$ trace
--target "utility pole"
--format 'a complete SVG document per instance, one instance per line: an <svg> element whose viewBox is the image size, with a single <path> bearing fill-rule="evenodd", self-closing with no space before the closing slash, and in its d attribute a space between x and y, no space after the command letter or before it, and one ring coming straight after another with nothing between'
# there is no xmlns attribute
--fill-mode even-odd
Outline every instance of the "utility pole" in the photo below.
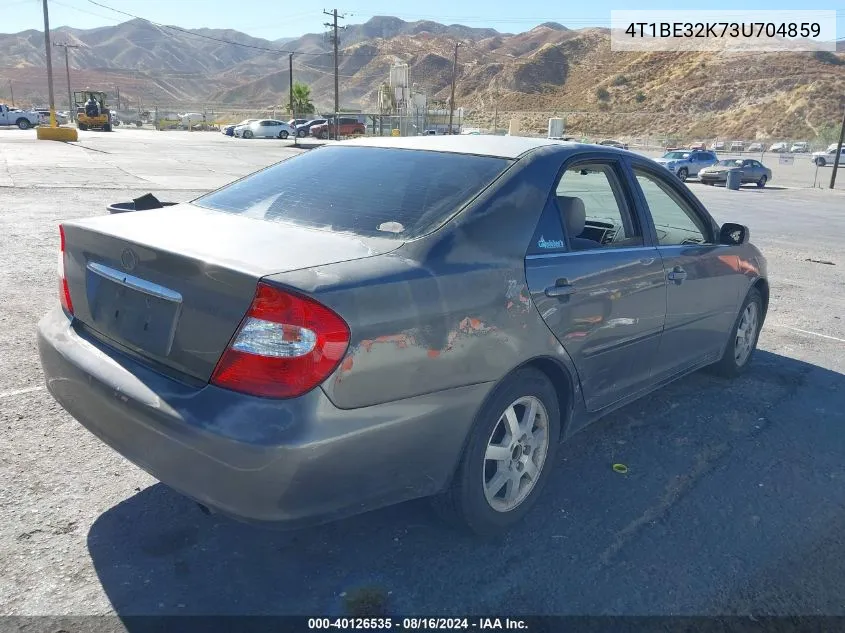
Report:
<svg viewBox="0 0 845 633"><path fill-rule="evenodd" d="M69 57L68 48L78 48L80 46L66 43L55 43L52 45L64 48L66 65L66 72L68 95L68 110L71 120L75 120L75 110L73 102L72 95L69 66Z"/></svg>
<svg viewBox="0 0 845 633"><path fill-rule="evenodd" d="M450 111L449 120L449 135L453 134L453 118L455 106L455 91L457 67L458 51L460 43L456 41L455 45L453 65L452 73L451 86Z"/></svg>
<svg viewBox="0 0 845 633"><path fill-rule="evenodd" d="M493 134L496 135L497 133L498 109L498 101L499 95L498 84L498 80L494 79L494 115Z"/></svg>
<svg viewBox="0 0 845 633"><path fill-rule="evenodd" d="M56 127L55 108L51 51L49 22L48 11L48 0L43 0L43 7L44 29L46 56L49 101L50 115L50 127Z"/></svg>
<svg viewBox="0 0 845 633"><path fill-rule="evenodd" d="M838 168L839 168L843 144L845 140L845 110L843 110L843 116L837 148L830 183L830 189L834 189L835 181Z"/></svg>
<svg viewBox="0 0 845 633"><path fill-rule="evenodd" d="M293 53L289 53L289 104L291 116L292 119L295 118L294 108L293 85L293 64L292 66Z"/></svg>
<svg viewBox="0 0 845 633"><path fill-rule="evenodd" d="M344 15L338 15L337 9L333 9L331 12L324 10L323 13L333 17L333 23L324 23L324 26L332 28L333 32L332 38L334 55L334 135L336 141L338 137L338 133L339 93L339 76L338 49L339 45L338 26L338 18L344 18Z"/></svg>
<svg viewBox="0 0 845 633"><path fill-rule="evenodd" d="M120 91L119 86L115 86L116 94L117 108L118 112L121 108L120 107Z"/></svg>
<svg viewBox="0 0 845 633"><path fill-rule="evenodd" d="M9 80L9 84L11 103L11 107L15 107L14 93L13 90L13 84L12 80Z"/></svg>

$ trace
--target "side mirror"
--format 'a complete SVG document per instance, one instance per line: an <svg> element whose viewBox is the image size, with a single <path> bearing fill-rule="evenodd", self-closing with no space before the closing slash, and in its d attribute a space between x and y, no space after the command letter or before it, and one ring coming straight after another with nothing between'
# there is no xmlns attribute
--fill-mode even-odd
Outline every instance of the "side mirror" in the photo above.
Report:
<svg viewBox="0 0 845 633"><path fill-rule="evenodd" d="M748 243L750 239L750 229L744 225L733 223L726 223L720 227L719 243L723 245L730 245L734 246Z"/></svg>

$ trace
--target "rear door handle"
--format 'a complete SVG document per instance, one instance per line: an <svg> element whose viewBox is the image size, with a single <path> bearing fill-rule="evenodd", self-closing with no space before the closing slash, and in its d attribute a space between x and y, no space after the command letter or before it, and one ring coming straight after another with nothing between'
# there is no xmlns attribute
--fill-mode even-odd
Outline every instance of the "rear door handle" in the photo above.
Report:
<svg viewBox="0 0 845 633"><path fill-rule="evenodd" d="M565 279L559 279L554 286L547 287L544 292L549 297L561 298L570 296L576 292L576 288Z"/></svg>
<svg viewBox="0 0 845 633"><path fill-rule="evenodd" d="M687 278L687 273L680 266L676 266L672 271L668 273L668 279L679 283Z"/></svg>

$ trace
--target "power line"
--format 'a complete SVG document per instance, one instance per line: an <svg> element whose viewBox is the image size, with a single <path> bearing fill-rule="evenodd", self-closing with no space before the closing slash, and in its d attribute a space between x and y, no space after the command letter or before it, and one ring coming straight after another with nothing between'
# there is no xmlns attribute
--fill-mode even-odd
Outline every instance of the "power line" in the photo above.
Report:
<svg viewBox="0 0 845 633"><path fill-rule="evenodd" d="M325 53L316 53L283 49L273 48L244 43L199 33L191 30L179 27L162 24L125 11L114 8L93 0L87 0L89 3L126 16L146 22L160 28L173 30L191 36L230 45L257 50L281 54L287 54L294 53L298 55L308 55L319 56L327 54Z"/></svg>

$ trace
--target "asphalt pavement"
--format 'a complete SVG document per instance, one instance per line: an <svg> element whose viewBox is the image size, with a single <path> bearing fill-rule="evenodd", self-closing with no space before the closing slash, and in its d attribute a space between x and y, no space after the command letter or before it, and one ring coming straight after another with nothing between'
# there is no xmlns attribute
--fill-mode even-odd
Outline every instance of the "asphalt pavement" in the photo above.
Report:
<svg viewBox="0 0 845 633"><path fill-rule="evenodd" d="M845 461L845 310L842 239L845 234L845 194L838 191L783 188L729 190L689 185L720 221L744 222L769 261L772 293L770 310L750 372L732 383L700 371L590 426L563 446L543 497L524 523L500 540L476 540L440 523L421 500L307 530L276 533L208 515L110 450L70 418L45 391L35 348L34 325L56 302L57 223L61 220L105 213L105 205L150 192L170 201L183 201L298 151L279 141L238 141L213 133L118 131L109 134L83 133L78 144L42 143L22 134L0 136L0 298L0 507L6 509L0 527L0 615L178 614L343 614L356 591L400 614L791 614L845 614ZM628 474L614 472L613 463L625 463Z"/></svg>

